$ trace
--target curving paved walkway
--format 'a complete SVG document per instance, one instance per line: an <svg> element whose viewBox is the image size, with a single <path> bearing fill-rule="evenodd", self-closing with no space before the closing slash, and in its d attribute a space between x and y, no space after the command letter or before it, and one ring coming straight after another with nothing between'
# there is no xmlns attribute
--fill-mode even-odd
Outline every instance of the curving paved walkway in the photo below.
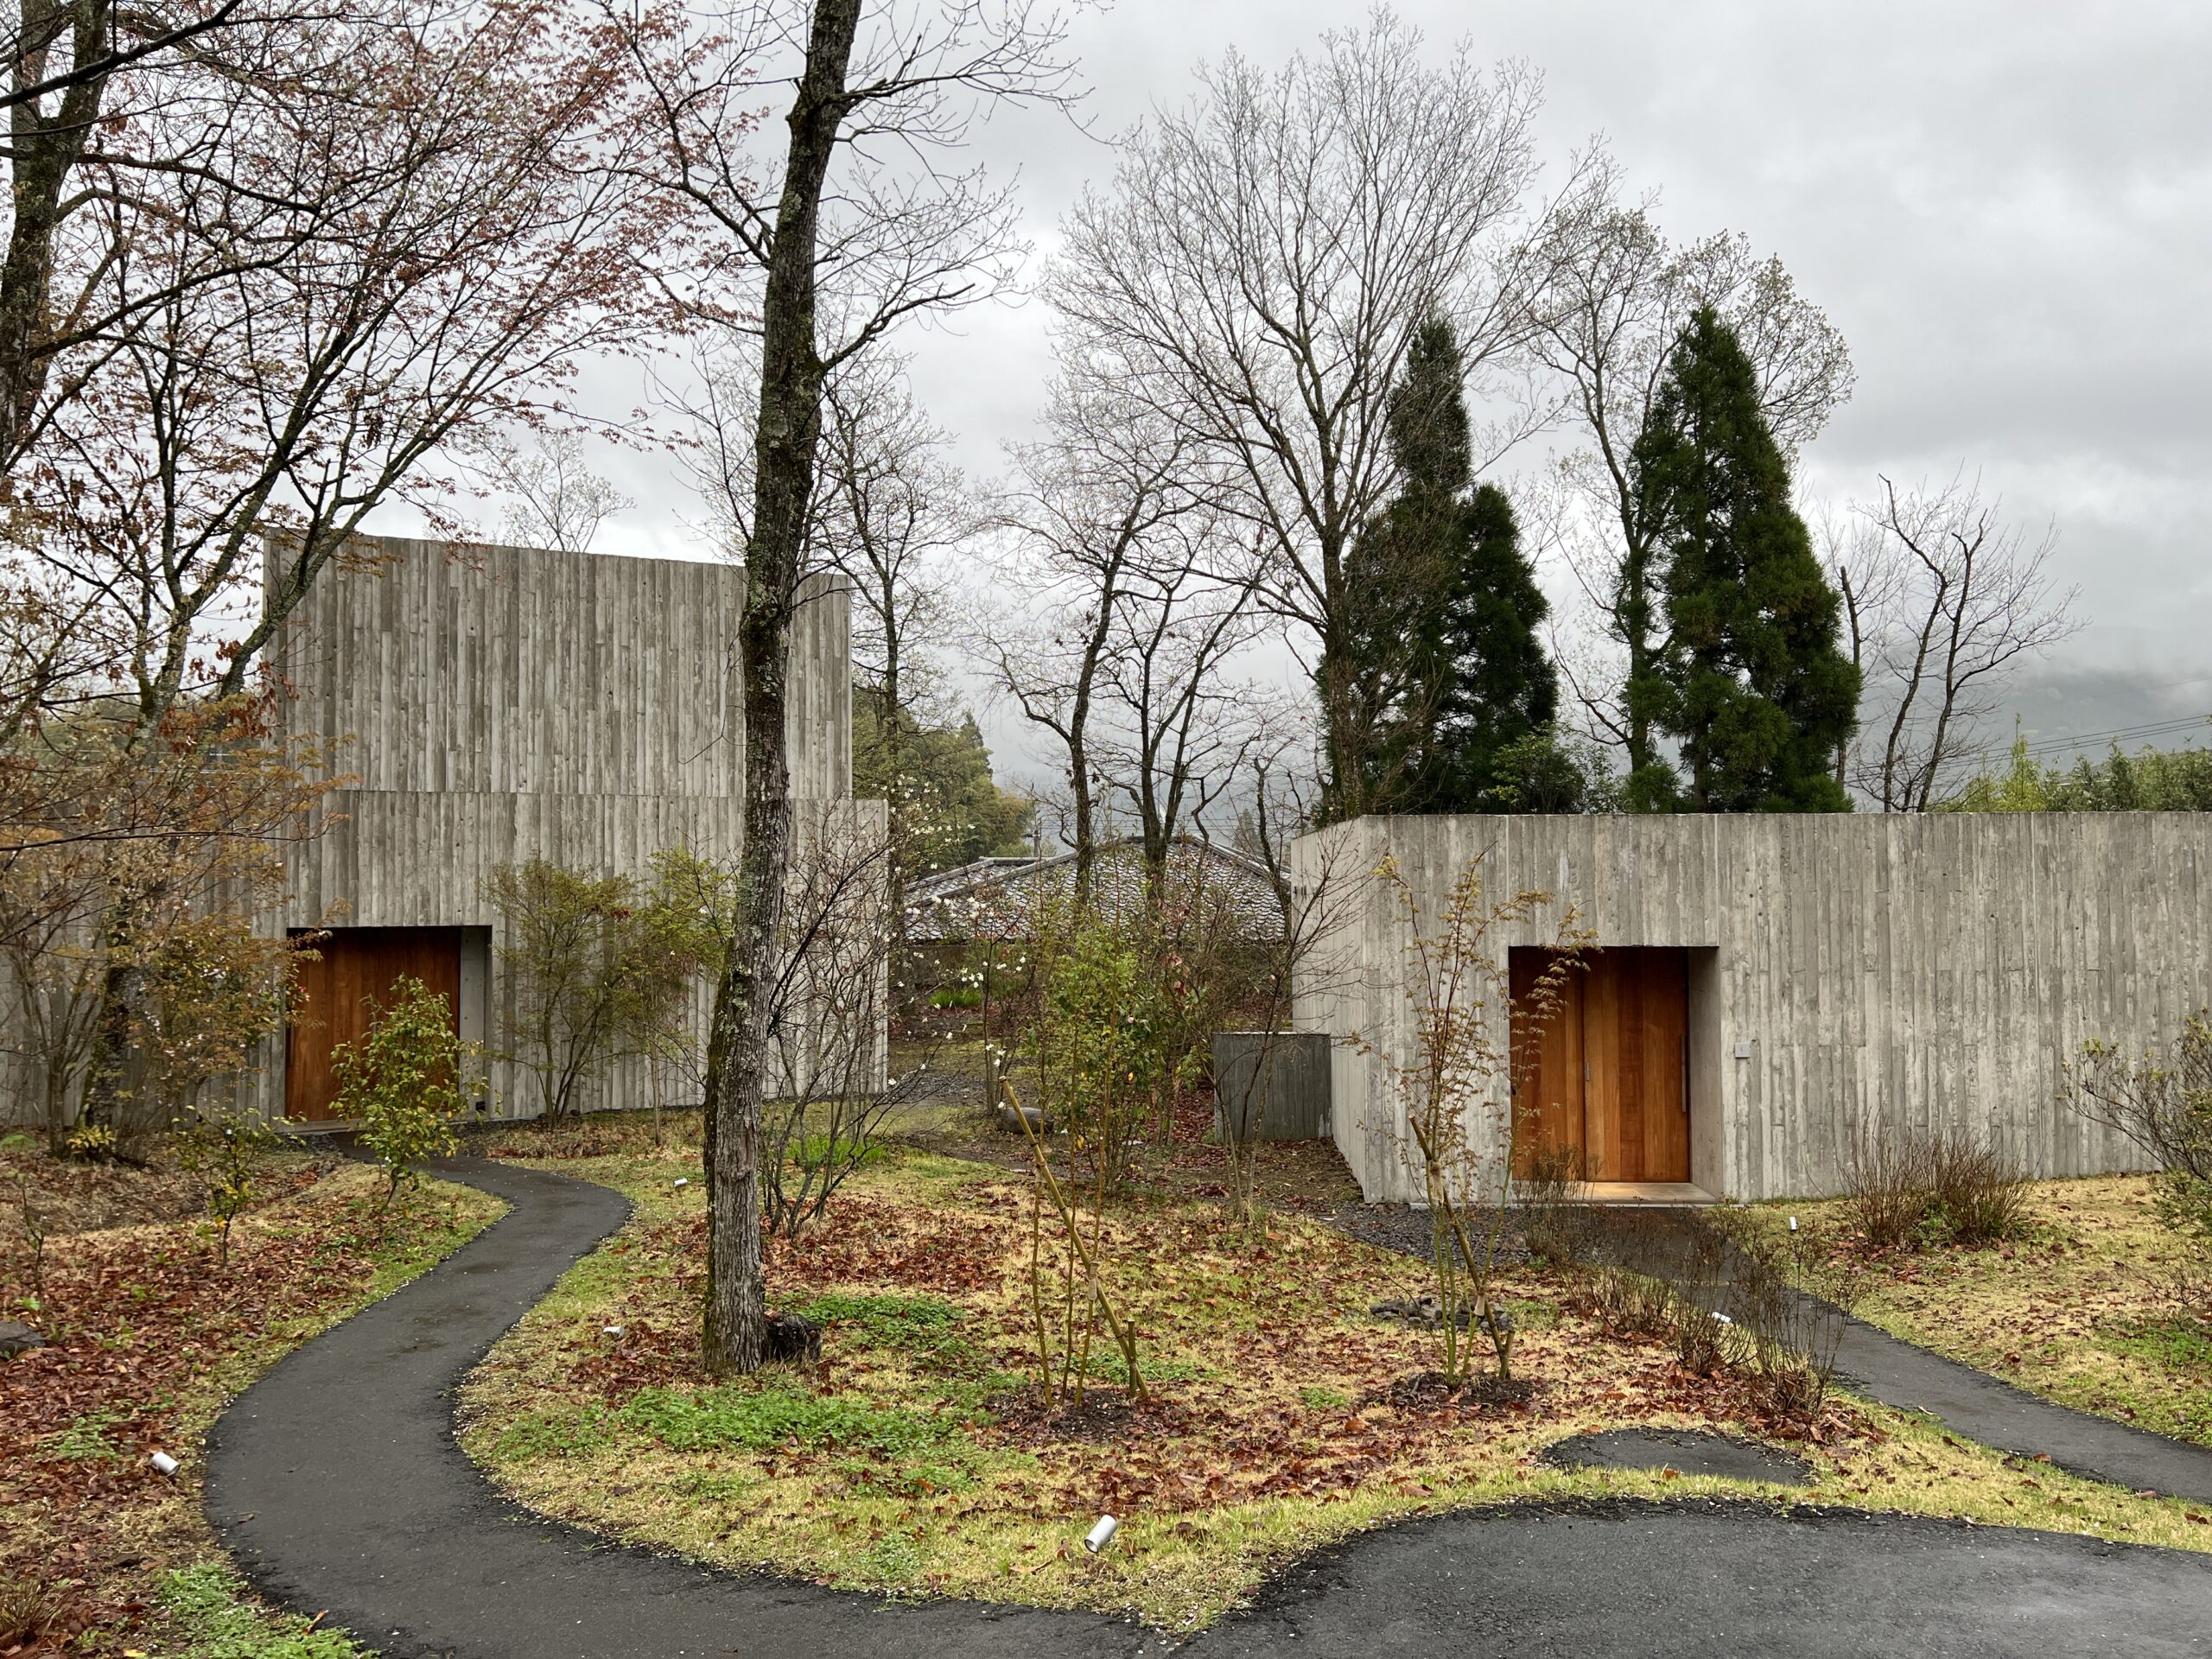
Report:
<svg viewBox="0 0 2212 1659"><path fill-rule="evenodd" d="M963 1603L899 1604L760 1575L737 1575L617 1545L531 1514L493 1491L452 1436L452 1393L460 1378L571 1263L624 1221L627 1203L610 1191L549 1173L470 1160L442 1171L508 1199L512 1213L423 1278L302 1347L239 1398L209 1437L207 1502L210 1519L258 1590L391 1655L543 1659L741 1655L772 1658L1159 1653L1165 1639L1122 1620ZM1472 1511L1370 1533L1292 1568L1255 1605L1189 1645L1198 1654L1705 1654L1719 1649L1814 1654L2212 1653L2212 1560L2063 1536L1847 1514L1779 1516L1761 1505L1619 1503Z"/></svg>
<svg viewBox="0 0 2212 1659"><path fill-rule="evenodd" d="M2212 1503L2212 1450L2056 1404L1853 1319L1847 1321L1837 1356L1838 1372L1859 1392L1897 1408L1925 1411L1969 1439L1994 1448L2030 1457L2043 1456L2071 1472L2129 1488Z"/></svg>

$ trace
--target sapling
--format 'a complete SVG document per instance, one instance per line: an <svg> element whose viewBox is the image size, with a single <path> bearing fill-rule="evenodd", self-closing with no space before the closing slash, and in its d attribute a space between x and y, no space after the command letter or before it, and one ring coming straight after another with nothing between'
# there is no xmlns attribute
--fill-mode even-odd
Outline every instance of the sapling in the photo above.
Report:
<svg viewBox="0 0 2212 1659"><path fill-rule="evenodd" d="M1462 1319L1489 1338L1501 1382L1510 1379L1515 1326L1497 1291L1497 1270L1510 1222L1515 1128L1511 1104L1515 1082L1528 1072L1545 1027L1558 1010L1567 975L1580 969L1573 952L1589 942L1571 906L1558 921L1549 964L1522 995L1521 1031L1501 1045L1496 1033L1511 997L1506 963L1491 942L1498 930L1529 925L1554 899L1546 891L1523 891L1501 901L1490 899L1483 880L1485 855L1478 855L1459 872L1433 923L1394 859L1385 858L1374 874L1390 892L1408 927L1404 985L1412 1039L1405 1054L1357 1033L1353 1044L1382 1065L1401 1104L1406 1129L1399 1150L1420 1177L1431 1225L1432 1256L1438 1273L1444 1380L1457 1388L1465 1374L1459 1342Z"/></svg>
<svg viewBox="0 0 2212 1659"><path fill-rule="evenodd" d="M178 1148L181 1167L203 1179L209 1213L219 1224L219 1263L226 1268L228 1246L235 1218L251 1203L257 1190L256 1179L262 1155L277 1141L277 1135L257 1116L232 1109L208 1109L179 1123Z"/></svg>
<svg viewBox="0 0 2212 1659"><path fill-rule="evenodd" d="M359 1042L337 1046L333 1059L339 1114L361 1122L359 1141L383 1163L390 1178L380 1210L387 1210L401 1186L426 1159L450 1155L459 1145L453 1124L462 1103L462 1082L480 1054L480 1046L458 1037L446 996L431 991L418 979L403 976L393 985L391 1003L379 1009Z"/></svg>

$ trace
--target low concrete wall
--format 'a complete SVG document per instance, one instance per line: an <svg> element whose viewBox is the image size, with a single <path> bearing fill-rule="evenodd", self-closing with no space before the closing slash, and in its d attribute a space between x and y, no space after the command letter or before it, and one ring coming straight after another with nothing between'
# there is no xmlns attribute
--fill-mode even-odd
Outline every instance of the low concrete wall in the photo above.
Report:
<svg viewBox="0 0 2212 1659"><path fill-rule="evenodd" d="M1331 1043L1326 1034L1300 1032L1274 1033L1233 1032L1217 1033L1211 1043L1216 1100L1214 1135L1217 1141L1309 1141L1326 1138L1330 1133Z"/></svg>
<svg viewBox="0 0 2212 1659"><path fill-rule="evenodd" d="M1376 1054L1409 1058L1413 1014L1403 988L1409 929L1376 867L1393 856L1426 913L1433 916L1459 872L1479 855L1491 897L1542 888L1557 899L1533 921L1498 930L1495 950L1548 943L1569 903L1604 944L1688 948L1693 1180L1713 1194L1746 1199L1820 1195L1840 1189L1847 1153L1859 1132L1960 1131L1991 1143L2035 1175L2080 1174L2142 1167L2133 1144L2058 1104L2062 1062L2093 1035L2133 1048L2168 1038L2212 997L2212 816L2114 813L1368 818L1305 836L1291 849L1294 879L1307 891L1325 887L1326 937L1300 965L1296 1024L1332 1035L1334 1136L1370 1198L1418 1196L1415 1173L1402 1155L1402 1116ZM1509 1012L1500 1004L1484 1012L1502 1046Z"/></svg>

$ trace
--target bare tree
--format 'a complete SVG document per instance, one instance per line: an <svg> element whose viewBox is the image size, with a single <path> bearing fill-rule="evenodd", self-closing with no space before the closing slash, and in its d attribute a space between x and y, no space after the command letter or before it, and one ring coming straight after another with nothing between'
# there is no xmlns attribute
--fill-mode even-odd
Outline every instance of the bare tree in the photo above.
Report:
<svg viewBox="0 0 2212 1659"><path fill-rule="evenodd" d="M1144 404L1124 397L1096 364L1070 351L1046 412L1046 439L1014 452L1016 478L1001 512L1013 535L1012 552L997 574L1000 587L1026 595L1032 625L995 615L976 642L996 685L1014 699L1026 718L1057 740L1064 751L1077 895L1088 896L1099 842L1101 776L1092 745L1104 677L1128 599L1142 587L1158 542L1174 540L1200 503L1192 487L1199 446Z"/></svg>
<svg viewBox="0 0 2212 1659"><path fill-rule="evenodd" d="M1175 841L1193 830L1204 834L1206 814L1239 782L1246 758L1271 731L1272 702L1262 688L1232 674L1234 662L1257 630L1249 584L1222 582L1205 575L1207 518L1195 514L1175 558L1141 564L1111 608L1111 623L1100 660L1106 718L1092 755L1103 779L1129 805L1137 823L1144 862L1156 893Z"/></svg>
<svg viewBox="0 0 2212 1659"><path fill-rule="evenodd" d="M872 700L885 766L894 782L903 778L905 728L927 709L944 673L933 650L951 623L948 556L977 531L977 518L962 474L944 458L949 438L917 404L906 381L904 363L887 353L853 359L825 384L821 491L811 530L823 560L847 577L854 589L853 664L858 688Z"/></svg>
<svg viewBox="0 0 2212 1659"><path fill-rule="evenodd" d="M1759 374L1763 410L1786 453L1811 440L1849 394L1854 377L1845 341L1820 310L1801 296L1778 259L1757 257L1743 235L1720 233L1681 248L1670 245L1643 206L1620 206L1616 177L1604 170L1577 212L1559 215L1549 227L1545 285L1535 302L1531 352L1565 390L1564 415L1574 442L1542 481L1536 513L1572 569L1605 651L1589 642L1554 651L1593 738L1623 750L1631 772L1657 758L1649 710L1628 702L1621 687L1646 677L1663 650L1656 525L1643 504L1630 459L1678 335L1697 308L1711 305L1736 332Z"/></svg>
<svg viewBox="0 0 2212 1659"><path fill-rule="evenodd" d="M1978 760L1977 731L2020 661L2069 636L2081 626L2071 614L2080 590L2058 588L2050 569L2057 534L2050 525L2033 541L1999 518L1999 505L1961 472L1945 486L1901 491L1885 477L1878 500L1857 508L1858 533L1829 541L1828 561L1845 601L1854 655L1860 659L1870 709L1852 754L1839 760L1839 774L1885 811L1923 811L1944 798L1957 767Z"/></svg>
<svg viewBox="0 0 2212 1659"><path fill-rule="evenodd" d="M1200 72L1200 95L1185 109L1161 111L1131 137L1112 189L1084 196L1066 223L1064 251L1048 284L1054 302L1122 387L1211 452L1236 486L1229 499L1259 542L1265 602L1311 645L1323 708L1333 816L1365 810L1347 611L1346 556L1395 483L1385 430L1389 396L1412 333L1430 315L1447 321L1481 391L1507 391L1534 279L1524 202L1538 171L1529 133L1541 89L1534 72L1510 62L1486 74L1462 50L1433 67L1418 34L1378 10L1363 29L1325 34L1318 51L1270 77L1235 53ZM1526 409L1484 435L1493 457L1534 422Z"/></svg>
<svg viewBox="0 0 2212 1659"><path fill-rule="evenodd" d="M548 430L526 447L505 433L488 433L474 446L473 461L486 484L505 500L504 518L508 535L521 544L577 554L587 553L606 519L637 504L588 465L580 435L570 429Z"/></svg>
<svg viewBox="0 0 2212 1659"><path fill-rule="evenodd" d="M701 406L705 442L724 480L723 516L743 527L747 589L739 639L745 702L747 793L734 944L716 989L709 1036L705 1156L709 1195L708 1292L702 1351L710 1369L750 1372L761 1363L766 1327L761 1227L761 1083L771 1037L792 828L786 728L790 634L812 551L825 384L905 320L983 300L1009 280L1014 251L1009 195L981 175L942 166L981 111L1008 99L1061 102L1071 95L1059 20L1020 0L1000 7L865 7L860 0L748 0L709 13L664 5L627 26L629 49L648 90L638 116L656 149L638 170L684 207L688 227L676 247L694 256L659 277L702 327L749 341L758 391L742 434L729 429L741 406L724 395ZM772 86L784 109L779 147L755 143L760 108Z"/></svg>

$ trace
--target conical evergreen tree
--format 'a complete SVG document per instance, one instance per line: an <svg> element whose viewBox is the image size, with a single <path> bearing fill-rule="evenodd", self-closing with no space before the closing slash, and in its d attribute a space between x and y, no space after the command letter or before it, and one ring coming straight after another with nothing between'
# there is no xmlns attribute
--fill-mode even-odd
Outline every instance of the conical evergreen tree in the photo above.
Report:
<svg viewBox="0 0 2212 1659"><path fill-rule="evenodd" d="M1791 505L1788 465L1760 410L1755 370L1732 331L1707 307L1695 313L1677 343L1632 459L1642 495L1657 525L1667 565L1662 592L1669 638L1649 684L1630 687L1630 696L1648 698L1658 728L1678 741L1686 778L1670 795L1664 778L1632 778L1632 798L1642 806L1706 811L1850 810L1849 798L1833 776L1834 756L1856 725L1859 672L1840 649L1840 601L1816 559L1807 529Z"/></svg>
<svg viewBox="0 0 2212 1659"><path fill-rule="evenodd" d="M1347 564L1356 631L1355 650L1373 734L1367 764L1370 791L1389 810L1420 812L1570 810L1579 803L1580 775L1550 739L1557 702L1556 675L1535 633L1549 607L1519 545L1517 526L1507 496L1490 484L1474 489L1462 361L1448 324L1433 318L1417 331L1389 408L1389 433L1402 481L1400 494L1363 536Z"/></svg>

